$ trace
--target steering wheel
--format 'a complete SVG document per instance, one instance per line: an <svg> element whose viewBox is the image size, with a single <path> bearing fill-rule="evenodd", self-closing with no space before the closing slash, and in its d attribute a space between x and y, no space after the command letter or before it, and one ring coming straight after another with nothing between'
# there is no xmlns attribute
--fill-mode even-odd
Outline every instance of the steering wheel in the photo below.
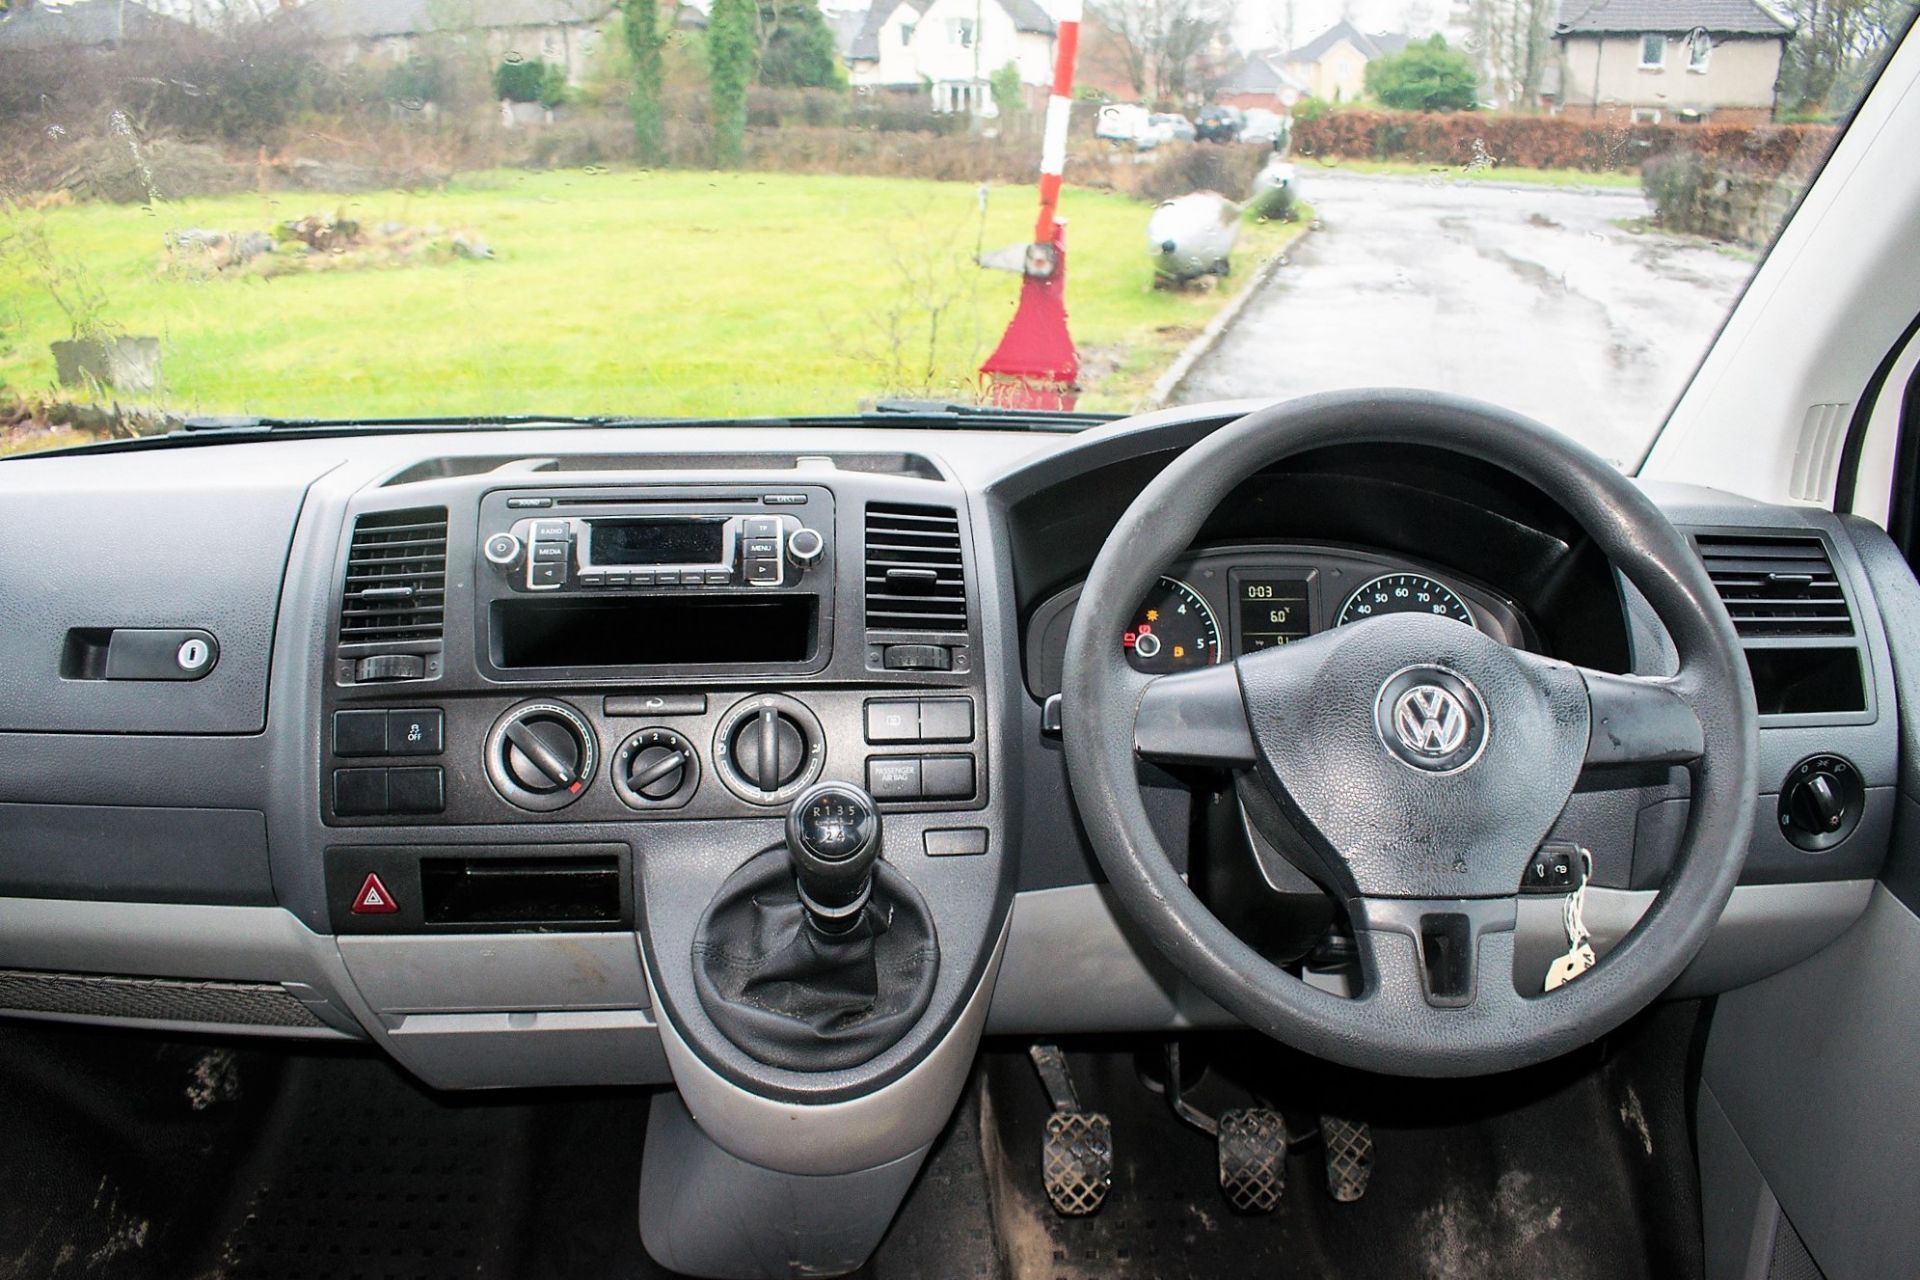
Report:
<svg viewBox="0 0 1920 1280"><path fill-rule="evenodd" d="M1656 999L1696 955L1738 881L1750 833L1756 781L1756 713L1750 677L1728 615L1687 541L1635 485L1594 454L1526 418L1466 398L1399 390L1320 394L1254 411L1188 448L1136 497L1107 540L1085 584L1068 639L1062 688L1066 762L1078 811L1121 907L1184 975L1246 1024L1300 1050L1354 1067L1402 1075L1457 1076L1508 1070L1556 1056L1607 1033ZM1207 517L1241 481L1293 454L1332 444L1440 446L1505 468L1559 502L1650 604L1678 648L1678 673L1664 679L1617 676L1515 650L1453 619L1405 613L1382 616L1194 672L1150 678L1132 670L1115 640L1165 565L1189 547ZM1586 770L1591 786L1645 775L1624 766L1686 765L1692 797L1678 858L1665 886L1634 929L1592 969L1550 993L1520 994L1511 980L1521 877ZM1364 982L1352 999L1308 985L1239 940L1192 892L1157 839L1144 807L1137 772L1141 759L1240 769L1237 787L1255 827L1347 908Z"/></svg>

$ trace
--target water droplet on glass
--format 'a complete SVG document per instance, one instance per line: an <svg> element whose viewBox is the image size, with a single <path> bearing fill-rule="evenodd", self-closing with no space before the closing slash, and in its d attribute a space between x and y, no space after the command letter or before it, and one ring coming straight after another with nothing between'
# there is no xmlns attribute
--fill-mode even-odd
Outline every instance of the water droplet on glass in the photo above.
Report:
<svg viewBox="0 0 1920 1280"><path fill-rule="evenodd" d="M504 61L509 64L514 65L518 65L524 60L523 56L520 52L510 50L505 56Z"/></svg>
<svg viewBox="0 0 1920 1280"><path fill-rule="evenodd" d="M424 99L416 96L408 96L400 99L398 104L408 111L422 111L426 105Z"/></svg>

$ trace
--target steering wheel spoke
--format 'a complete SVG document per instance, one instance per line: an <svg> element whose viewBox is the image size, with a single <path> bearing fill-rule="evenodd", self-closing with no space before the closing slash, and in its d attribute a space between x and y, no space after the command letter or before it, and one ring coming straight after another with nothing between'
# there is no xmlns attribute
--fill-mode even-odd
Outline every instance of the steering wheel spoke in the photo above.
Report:
<svg viewBox="0 0 1920 1280"><path fill-rule="evenodd" d="M1584 763L1586 767L1623 765L1690 764L1704 755L1705 733L1699 716L1673 680L1615 675L1577 667L1586 685L1590 703L1590 730Z"/></svg>
<svg viewBox="0 0 1920 1280"><path fill-rule="evenodd" d="M1151 679L1139 697L1134 726L1134 750L1139 757L1160 763L1197 764L1246 769L1256 764L1256 749L1241 688L1237 663L1229 663Z"/></svg>
<svg viewBox="0 0 1920 1280"><path fill-rule="evenodd" d="M1516 897L1468 899L1357 899L1351 908L1367 980L1365 999L1405 1007L1412 1011L1481 1009L1519 999L1512 980L1518 905Z"/></svg>

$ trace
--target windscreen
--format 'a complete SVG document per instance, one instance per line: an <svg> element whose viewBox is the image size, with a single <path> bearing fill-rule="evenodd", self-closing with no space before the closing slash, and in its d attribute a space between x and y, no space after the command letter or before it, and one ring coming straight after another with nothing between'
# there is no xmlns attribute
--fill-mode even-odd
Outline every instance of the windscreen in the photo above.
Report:
<svg viewBox="0 0 1920 1280"><path fill-rule="evenodd" d="M339 0L0 0L0 450L15 453L170 431L199 415L329 419L774 418L853 414L895 399L1105 413L1389 384L1464 393L1531 415L1629 468L1636 463L1911 19L1915 0L1559 0L1087 0L984 0L955 8L889 0L554 0L385 3ZM610 537L608 556L667 554L639 527Z"/></svg>

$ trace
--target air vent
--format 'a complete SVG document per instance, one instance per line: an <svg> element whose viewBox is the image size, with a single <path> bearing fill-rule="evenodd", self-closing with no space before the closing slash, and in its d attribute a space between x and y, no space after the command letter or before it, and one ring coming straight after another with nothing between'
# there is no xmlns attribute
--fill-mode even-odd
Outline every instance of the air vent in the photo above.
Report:
<svg viewBox="0 0 1920 1280"><path fill-rule="evenodd" d="M1693 541L1740 636L1748 638L1795 637L1846 637L1855 633L1849 607L1823 542L1815 536L1789 536L1697 534Z"/></svg>
<svg viewBox="0 0 1920 1280"><path fill-rule="evenodd" d="M356 520L350 548L341 608L340 640L343 645L408 641L438 641L442 635L446 576L447 510L437 507L363 515Z"/></svg>
<svg viewBox="0 0 1920 1280"><path fill-rule="evenodd" d="M866 625L869 630L966 632L968 624L967 599L962 542L957 512L947 507L874 503L866 508L865 555Z"/></svg>

